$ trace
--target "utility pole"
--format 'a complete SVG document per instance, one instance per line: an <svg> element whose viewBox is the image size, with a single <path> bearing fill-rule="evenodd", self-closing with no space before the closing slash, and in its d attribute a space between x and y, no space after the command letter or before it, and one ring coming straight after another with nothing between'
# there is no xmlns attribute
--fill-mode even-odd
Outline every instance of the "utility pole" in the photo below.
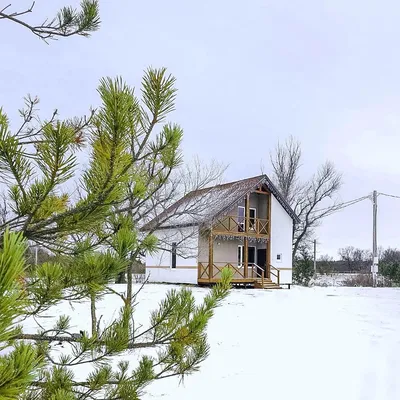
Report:
<svg viewBox="0 0 400 400"><path fill-rule="evenodd" d="M315 238L314 240L314 274L315 276L317 272L316 265L316 246L317 242Z"/></svg>
<svg viewBox="0 0 400 400"><path fill-rule="evenodd" d="M378 261L377 246L377 199L378 195L376 190L373 191L373 196L372 200L373 204L373 263L371 267L371 269L373 280L373 287L377 286Z"/></svg>

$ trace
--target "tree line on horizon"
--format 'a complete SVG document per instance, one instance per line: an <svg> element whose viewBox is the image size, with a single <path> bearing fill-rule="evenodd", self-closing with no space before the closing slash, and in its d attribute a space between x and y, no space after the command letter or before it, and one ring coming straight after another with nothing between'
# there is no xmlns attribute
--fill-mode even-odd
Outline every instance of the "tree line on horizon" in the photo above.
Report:
<svg viewBox="0 0 400 400"><path fill-rule="evenodd" d="M317 274L327 275L334 274L347 273L365 275L370 275L372 262L373 260L372 251L348 246L338 250L339 259L335 259L331 256L327 255L323 255L317 258L315 267ZM378 250L378 259L379 275L387 279L387 284L400 285L400 249L390 247L385 249L381 247ZM303 249L296 257L294 261L294 280L298 283L307 285L315 274L314 265L313 253L307 249ZM360 279L360 283L368 285L373 281ZM357 283L355 279L354 283Z"/></svg>

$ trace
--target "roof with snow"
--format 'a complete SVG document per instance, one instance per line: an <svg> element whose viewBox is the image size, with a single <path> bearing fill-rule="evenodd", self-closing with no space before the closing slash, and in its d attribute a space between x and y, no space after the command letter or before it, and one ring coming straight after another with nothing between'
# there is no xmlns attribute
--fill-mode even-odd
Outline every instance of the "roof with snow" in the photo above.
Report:
<svg viewBox="0 0 400 400"><path fill-rule="evenodd" d="M162 229L175 227L192 226L212 222L214 218L218 217L230 211L233 206L244 199L246 195L263 186L274 195L277 200L291 217L296 224L300 221L293 210L269 178L265 175L258 176L237 181L218 185L190 192L164 211L158 216L144 226L142 230L149 230L157 226L157 229Z"/></svg>

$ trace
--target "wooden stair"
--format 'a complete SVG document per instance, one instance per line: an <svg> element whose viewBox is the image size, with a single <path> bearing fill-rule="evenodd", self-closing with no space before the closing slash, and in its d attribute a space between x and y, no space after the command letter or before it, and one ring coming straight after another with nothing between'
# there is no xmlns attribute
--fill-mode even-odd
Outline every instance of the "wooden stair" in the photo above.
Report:
<svg viewBox="0 0 400 400"><path fill-rule="evenodd" d="M281 289L281 288L278 284L274 282L270 279L268 278L264 278L264 283L261 278L257 278L254 284L254 287L260 289Z"/></svg>

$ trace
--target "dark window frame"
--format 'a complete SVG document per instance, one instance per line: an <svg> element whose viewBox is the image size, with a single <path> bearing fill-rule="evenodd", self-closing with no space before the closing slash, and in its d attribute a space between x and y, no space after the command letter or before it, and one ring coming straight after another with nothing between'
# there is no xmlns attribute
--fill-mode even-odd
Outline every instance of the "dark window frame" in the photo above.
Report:
<svg viewBox="0 0 400 400"><path fill-rule="evenodd" d="M174 241L171 245L171 268L176 269L177 257L177 243L175 242Z"/></svg>
<svg viewBox="0 0 400 400"><path fill-rule="evenodd" d="M255 230L256 226L257 213L257 209L253 207L250 207L249 210L249 229L251 230ZM253 217L252 215L253 213Z"/></svg>

